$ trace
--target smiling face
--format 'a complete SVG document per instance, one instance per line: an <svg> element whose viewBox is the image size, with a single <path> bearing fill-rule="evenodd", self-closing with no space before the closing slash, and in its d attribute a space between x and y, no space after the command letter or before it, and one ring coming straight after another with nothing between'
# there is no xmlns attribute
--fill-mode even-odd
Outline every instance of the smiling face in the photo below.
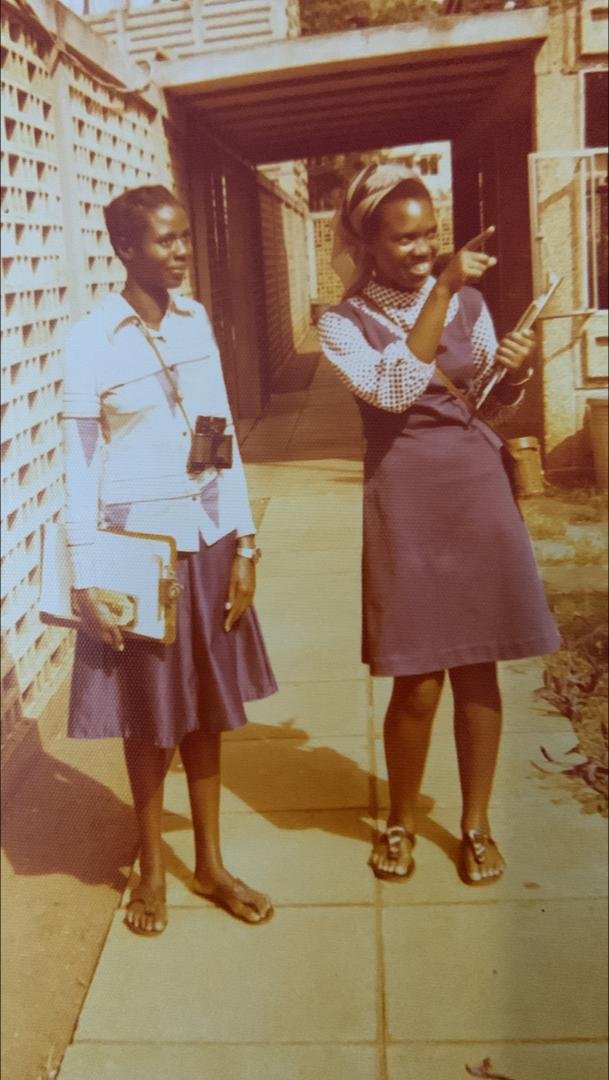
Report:
<svg viewBox="0 0 609 1080"><path fill-rule="evenodd" d="M375 263L377 280L381 283L406 291L420 288L431 273L434 261L438 253L438 233L436 217L431 201L424 197L404 197L397 199L389 199L381 204L375 216L373 235L369 237L366 246Z"/></svg>
<svg viewBox="0 0 609 1080"><path fill-rule="evenodd" d="M165 290L176 288L181 284L187 271L191 250L190 230L187 215L178 204L167 204L154 210L140 211L145 217L145 223L138 236L129 246L120 249L120 257L127 269L129 278L146 289Z"/></svg>

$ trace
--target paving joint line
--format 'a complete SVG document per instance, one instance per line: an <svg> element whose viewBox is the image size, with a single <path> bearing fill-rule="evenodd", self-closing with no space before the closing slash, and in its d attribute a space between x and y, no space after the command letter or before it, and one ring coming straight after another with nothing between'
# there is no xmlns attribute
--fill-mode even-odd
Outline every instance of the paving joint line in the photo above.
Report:
<svg viewBox="0 0 609 1080"><path fill-rule="evenodd" d="M388 1080L387 1039L387 1014L384 947L382 918L383 912L382 890L380 881L375 879L374 892L376 962L377 1064L378 1080ZM378 823L379 805L378 790L373 681L369 671L366 676L367 716L367 736L369 755L369 813L377 828Z"/></svg>

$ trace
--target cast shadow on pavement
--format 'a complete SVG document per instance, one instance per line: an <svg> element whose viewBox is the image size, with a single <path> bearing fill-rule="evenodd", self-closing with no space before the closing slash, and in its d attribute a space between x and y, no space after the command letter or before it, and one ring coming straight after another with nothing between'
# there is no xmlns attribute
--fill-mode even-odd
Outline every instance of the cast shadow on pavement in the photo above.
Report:
<svg viewBox="0 0 609 1080"><path fill-rule="evenodd" d="M310 735L287 720L282 726L284 734L279 736L277 726L250 722L244 730L248 738L227 736L225 741L238 755L236 762L226 753L222 773L223 788L279 830L321 829L369 845L374 831L376 818L384 819L387 799L387 783L332 747L319 745L309 746ZM430 817L436 802L424 793L419 798L417 833L437 846L452 863L458 864L459 838ZM165 812L166 831L190 825L182 816ZM173 856L167 869L186 882L191 873ZM171 770L184 774L177 754ZM346 792L343 807L336 796L337 791ZM353 797L353 792L362 793L362 798Z"/></svg>
<svg viewBox="0 0 609 1080"><path fill-rule="evenodd" d="M133 808L104 784L45 751L34 725L20 762L12 762L11 782L3 784L2 799L3 822L2 847L15 875L69 875L88 885L107 885L121 893L127 882L125 868L133 865L137 843ZM379 804L385 802L386 783L331 747L308 746L309 736L305 730L291 727L289 736L277 737L276 726L252 723L248 724L249 739L232 744L242 752L246 767L223 767L223 787L278 829L322 829L369 846ZM459 839L429 817L435 802L424 794L420 800L418 833L435 844L456 864ZM168 873L187 883L193 874L166 842L164 846ZM366 792L357 806L346 805L352 813L338 813L334 793L339 790ZM187 816L165 811L164 834L192 829ZM257 768L250 770L247 766L247 748L254 748ZM90 754L104 754L102 742L86 748ZM184 773L176 755L171 770ZM290 810L290 792L299 793ZM261 743L266 753L259 754Z"/></svg>
<svg viewBox="0 0 609 1080"><path fill-rule="evenodd" d="M47 752L41 742L37 727L33 724L27 738L11 760L10 778L2 787L2 847L16 875L70 875L89 885L105 884L121 892L126 882L122 868L131 864L136 846L136 835L132 808L104 784ZM103 744L95 746L95 753L104 754Z"/></svg>

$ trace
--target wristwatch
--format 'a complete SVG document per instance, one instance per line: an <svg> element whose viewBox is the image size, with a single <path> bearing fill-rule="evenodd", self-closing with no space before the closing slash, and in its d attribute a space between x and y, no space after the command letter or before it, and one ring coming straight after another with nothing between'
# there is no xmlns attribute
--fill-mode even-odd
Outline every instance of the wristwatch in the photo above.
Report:
<svg viewBox="0 0 609 1080"><path fill-rule="evenodd" d="M255 563L258 563L262 555L260 548L256 547L255 548L247 547L236 547L236 555L238 555L249 559Z"/></svg>

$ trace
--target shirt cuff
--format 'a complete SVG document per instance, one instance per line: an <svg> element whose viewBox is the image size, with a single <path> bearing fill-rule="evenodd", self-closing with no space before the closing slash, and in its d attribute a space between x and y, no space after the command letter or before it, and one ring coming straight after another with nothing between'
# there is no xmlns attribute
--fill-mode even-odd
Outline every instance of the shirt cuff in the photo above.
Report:
<svg viewBox="0 0 609 1080"><path fill-rule="evenodd" d="M236 529L236 533L237 539L248 536L255 536L257 531L254 525L253 521L247 523L241 523Z"/></svg>

